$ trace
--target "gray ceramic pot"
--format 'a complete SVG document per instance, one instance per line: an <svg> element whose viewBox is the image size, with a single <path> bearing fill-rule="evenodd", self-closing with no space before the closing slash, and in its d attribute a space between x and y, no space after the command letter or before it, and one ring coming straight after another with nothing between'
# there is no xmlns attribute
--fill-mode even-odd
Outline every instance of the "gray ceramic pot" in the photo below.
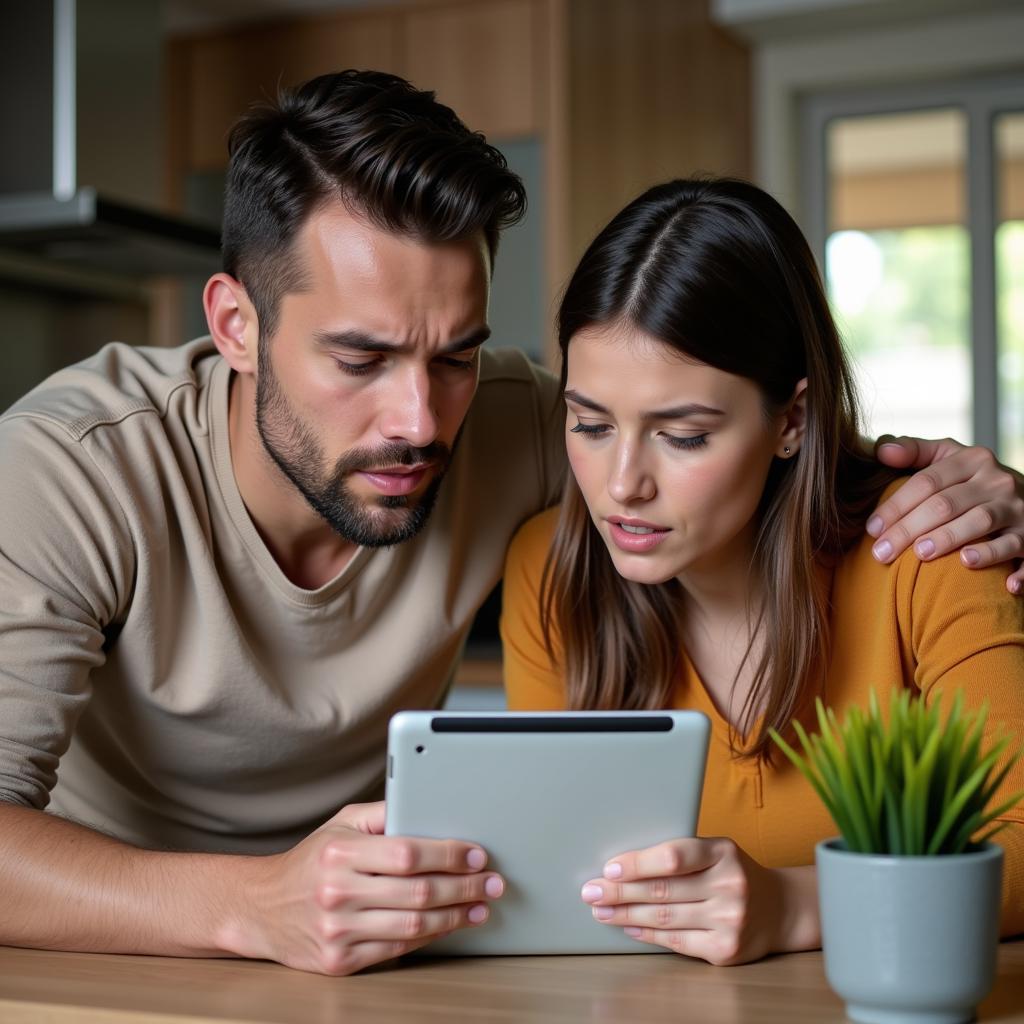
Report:
<svg viewBox="0 0 1024 1024"><path fill-rule="evenodd" d="M816 853L825 968L830 985L845 1002L849 1019L866 1024L960 1024L974 1019L975 1007L993 987L997 954L1003 851L991 842L968 854L906 857L850 853L838 838L818 843Z"/></svg>

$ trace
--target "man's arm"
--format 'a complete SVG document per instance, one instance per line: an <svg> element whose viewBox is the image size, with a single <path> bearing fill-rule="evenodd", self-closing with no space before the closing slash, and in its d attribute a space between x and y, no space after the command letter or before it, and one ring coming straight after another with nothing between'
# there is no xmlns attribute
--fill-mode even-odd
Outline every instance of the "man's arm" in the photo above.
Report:
<svg viewBox="0 0 1024 1024"><path fill-rule="evenodd" d="M49 948L197 956L232 955L268 958L309 970L345 974L420 945L436 934L486 919L486 901L502 891L501 878L482 870L486 855L472 844L383 837L383 806L348 807L291 850L265 858L142 850L44 812L62 758L91 696L93 672L104 662L106 634L127 613L135 567L135 544L124 513L96 465L59 426L34 416L0 418L0 596L0 943Z"/></svg>
<svg viewBox="0 0 1024 1024"><path fill-rule="evenodd" d="M1024 567L1018 561L1024 553L1024 476L998 462L990 450L980 446L966 447L950 439L935 441L912 438L881 437L876 444L876 454L881 462L896 468L922 468L874 512L866 527L875 540L875 558L888 564L913 543L917 556L926 562L960 548L961 562L971 568L981 568L1008 561L1013 565L1005 584L1010 592L1024 597Z"/></svg>
<svg viewBox="0 0 1024 1024"><path fill-rule="evenodd" d="M276 960L294 968L334 975L346 974L405 953L455 929L480 924L488 917L488 901L504 891L500 876L482 870L487 856L476 845L452 840L426 840L383 837L383 804L348 807L288 852L264 857L151 851L138 849L41 811L0 803L0 888L5 901L0 920L0 944L53 949L202 957L227 955Z"/></svg>

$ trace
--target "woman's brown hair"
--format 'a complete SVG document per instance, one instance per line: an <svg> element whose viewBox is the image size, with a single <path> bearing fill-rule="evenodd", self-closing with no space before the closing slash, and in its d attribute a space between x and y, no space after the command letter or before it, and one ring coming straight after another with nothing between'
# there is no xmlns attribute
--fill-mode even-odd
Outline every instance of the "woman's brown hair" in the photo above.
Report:
<svg viewBox="0 0 1024 1024"><path fill-rule="evenodd" d="M769 728L785 731L811 691L821 686L829 655L828 598L816 567L830 564L863 535L863 522L893 474L862 452L852 377L810 248L794 221L774 199L750 183L730 179L677 180L650 189L624 208L594 239L569 282L557 319L564 388L571 340L586 327L619 323L641 330L688 357L757 383L769 414L787 406L800 379L808 378L806 434L795 458L774 460L759 509L753 569L767 585L752 633L763 641L752 687L740 711L738 731L747 737L741 756L770 759ZM559 637L569 705L575 709L651 709L671 706L681 667L680 634L681 585L676 581L647 586L620 578L571 475L541 587L542 627L552 656Z"/></svg>

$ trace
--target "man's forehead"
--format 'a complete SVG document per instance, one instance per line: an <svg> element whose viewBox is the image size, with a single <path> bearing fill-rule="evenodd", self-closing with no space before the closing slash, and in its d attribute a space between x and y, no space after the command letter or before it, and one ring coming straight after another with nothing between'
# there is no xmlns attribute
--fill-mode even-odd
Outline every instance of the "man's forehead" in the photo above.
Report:
<svg viewBox="0 0 1024 1024"><path fill-rule="evenodd" d="M434 287L450 286L479 287L490 277L489 251L482 231L472 238L446 242L430 242L406 233L384 229L340 200L320 206L308 217L297 237L296 256L306 261L314 278L359 281L368 286L376 282L393 287L397 282L412 284L432 281Z"/></svg>
<svg viewBox="0 0 1024 1024"><path fill-rule="evenodd" d="M473 241L437 244L425 243L380 229L337 203L309 217L297 242L293 257L302 261L305 288L282 296L282 320L307 335L339 334L353 330L369 337L404 345L411 343L445 346L461 338L486 330L489 289L485 243Z"/></svg>

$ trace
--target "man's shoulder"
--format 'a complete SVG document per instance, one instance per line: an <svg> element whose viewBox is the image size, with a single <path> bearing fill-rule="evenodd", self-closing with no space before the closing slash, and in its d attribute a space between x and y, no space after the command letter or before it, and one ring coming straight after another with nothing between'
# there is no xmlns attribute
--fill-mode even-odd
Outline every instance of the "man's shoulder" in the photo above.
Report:
<svg viewBox="0 0 1024 1024"><path fill-rule="evenodd" d="M547 436L560 416L559 387L558 380L550 371L534 362L522 351L510 348L481 350L479 386L468 416L468 428L475 433L481 430L496 442L503 444L513 432L520 431Z"/></svg>
<svg viewBox="0 0 1024 1024"><path fill-rule="evenodd" d="M186 388L197 394L208 379L214 365L220 359L210 339L202 338L176 348L137 347L117 342L106 345L92 357L58 371L37 386L0 416L0 426L13 427L20 421L31 420L48 426L73 441L80 441L98 426L118 424L140 413L151 413L162 418L171 406L173 397Z"/></svg>
<svg viewBox="0 0 1024 1024"><path fill-rule="evenodd" d="M555 393L557 386L557 380L551 372L533 361L523 351L513 348L481 349L480 386L487 388L498 388L505 386L525 385L546 395Z"/></svg>

